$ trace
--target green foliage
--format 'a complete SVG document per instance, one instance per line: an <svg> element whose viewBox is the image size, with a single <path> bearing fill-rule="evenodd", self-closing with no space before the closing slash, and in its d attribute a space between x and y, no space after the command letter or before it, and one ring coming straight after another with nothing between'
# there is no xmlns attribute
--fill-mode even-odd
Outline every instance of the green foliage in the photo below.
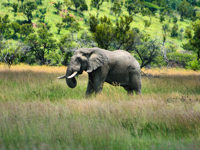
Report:
<svg viewBox="0 0 200 150"><path fill-rule="evenodd" d="M196 60L189 61L187 64L186 68L194 70L200 70L200 62L199 61L195 59Z"/></svg>
<svg viewBox="0 0 200 150"><path fill-rule="evenodd" d="M19 33L21 28L20 29L20 24L19 24L16 22L12 22L10 25L10 26L13 31L13 35L12 35L14 40L15 39L17 38L17 33Z"/></svg>
<svg viewBox="0 0 200 150"><path fill-rule="evenodd" d="M59 40L58 46L61 52L61 63L64 65L68 65L69 62L71 57L73 54L73 50L75 50L77 46L77 45L69 34L68 34L64 36L63 36L60 41Z"/></svg>
<svg viewBox="0 0 200 150"><path fill-rule="evenodd" d="M74 5L76 9L77 12L79 8L82 12L83 11L88 9L86 2L85 1L85 0L71 0Z"/></svg>
<svg viewBox="0 0 200 150"><path fill-rule="evenodd" d="M45 8L40 8L39 11L36 12L36 15L39 19L40 24L41 23L45 23L45 15L47 11L47 9Z"/></svg>
<svg viewBox="0 0 200 150"><path fill-rule="evenodd" d="M122 16L124 17L120 17L120 19L116 22L115 37L115 41L118 42L114 44L117 46L116 49L119 49L123 47L123 45L125 45L128 41L130 37L129 36L133 37L132 36L133 31L132 33L131 30L131 24L133 20L134 19L130 16Z"/></svg>
<svg viewBox="0 0 200 150"><path fill-rule="evenodd" d="M57 34L60 34L61 30L64 26L64 24L62 23L57 23L56 25L57 29L58 27Z"/></svg>
<svg viewBox="0 0 200 150"><path fill-rule="evenodd" d="M189 34L189 36L191 36L188 43L184 44L184 47L188 48L188 50L190 50L194 51L197 55L197 59L199 62L200 58L200 20L196 20L198 21L194 22L192 26L193 26L193 30L194 34L193 36Z"/></svg>
<svg viewBox="0 0 200 150"><path fill-rule="evenodd" d="M145 18L144 22L145 26L144 24L145 28L152 26L151 25L151 18L150 20L146 20Z"/></svg>
<svg viewBox="0 0 200 150"><path fill-rule="evenodd" d="M126 0L126 5L125 6L129 14L130 15L134 14L132 13L136 14L140 12L141 8L141 4L140 0L135 1L131 0Z"/></svg>
<svg viewBox="0 0 200 150"><path fill-rule="evenodd" d="M46 27L49 33L53 34L51 38L59 39L66 34L71 34L70 38L72 38L73 43L68 43L76 46L74 47L90 47L97 46L106 47L110 50L121 49L132 51L140 41L141 35L137 34L141 32L144 34L150 34L149 38L154 39L155 37L161 39L169 48L172 43L177 43L176 49L197 49L188 42L193 36L193 31L186 30L186 24L190 23L190 20L185 20L184 22L180 22L177 17L172 16L179 16L176 11L182 2L181 0L168 1L164 0L110 0L112 1L104 0L93 0L89 1L81 0L58 0L50 2L42 0L32 0L28 1L22 0L14 1L4 0L0 2L1 11L0 31L5 40L11 40L14 42L21 42L28 46L27 41L30 35L34 35L39 38L40 23L47 25ZM191 8L195 8L195 14L192 14L194 11L188 11L188 17L184 15L184 18L193 19L198 19L198 7L195 6L199 3L188 0L187 1ZM161 23L168 24L167 28L172 27L171 20L178 25L180 29L176 30L178 34L171 34L176 36L172 38L170 37L169 29L165 30ZM51 57L60 58L51 54L57 54L62 55L57 47L45 54L45 63L49 64ZM23 58L22 62L40 63L38 58L37 60L34 53L28 52L26 57ZM134 21L130 22L124 18L128 13ZM83 32L87 33L86 40L81 36ZM188 44L182 47L180 46L182 41ZM88 8L90 4L90 15L86 11ZM138 28L142 31L135 31L134 28ZM91 8L94 7L98 9L95 15L95 9ZM55 41L54 45L58 45L57 41ZM160 18L156 15L160 13ZM107 16L103 20L103 16ZM150 15L155 14L155 17ZM99 8L103 5L102 9ZM170 20L168 23L165 21ZM97 27L99 31L96 31ZM127 30L124 28L128 27ZM39 49L44 46L39 47ZM54 61L59 63L58 61Z"/></svg>
<svg viewBox="0 0 200 150"><path fill-rule="evenodd" d="M98 44L99 47L106 49L108 49L111 44L112 40L114 36L114 28L112 24L110 19L107 17L106 16L102 17L98 20L95 16L91 16L90 19L90 30L93 31L93 35L95 40Z"/></svg>
<svg viewBox="0 0 200 150"><path fill-rule="evenodd" d="M3 36L7 39L10 38L11 34L10 27L9 29L10 25L10 22L9 15L6 14L4 17L0 17L0 32L2 35Z"/></svg>
<svg viewBox="0 0 200 150"><path fill-rule="evenodd" d="M56 10L56 14L59 14L60 10L61 11L63 3L59 1L54 3L54 7L55 7L57 11Z"/></svg>
<svg viewBox="0 0 200 150"><path fill-rule="evenodd" d="M19 62L21 58L20 58L22 53L21 49L21 45L15 45L7 43L4 43L5 46L1 49L0 50L0 62L6 63L9 67L13 64L15 64L19 63ZM8 46L6 45L10 45Z"/></svg>
<svg viewBox="0 0 200 150"><path fill-rule="evenodd" d="M49 54L54 52L56 48L57 47L56 42L53 38L53 36L52 34L48 32L48 27L47 29L46 25L42 25L42 27L38 29L38 30L37 34L31 34L27 37L26 42L30 47L30 49L29 53L30 53L35 56L36 62L34 62L42 65L45 64L51 64L51 60L47 59L49 58L48 56Z"/></svg>
<svg viewBox="0 0 200 150"><path fill-rule="evenodd" d="M156 13L154 12L158 10L163 10L163 8L158 6L158 5L152 3L146 2L143 3L145 7L149 8L149 9L152 13Z"/></svg>
<svg viewBox="0 0 200 150"><path fill-rule="evenodd" d="M165 19L164 15L160 15L160 22L166 21L165 20Z"/></svg>
<svg viewBox="0 0 200 150"><path fill-rule="evenodd" d="M42 5L44 3L42 1L44 0L35 0L37 5Z"/></svg>
<svg viewBox="0 0 200 150"><path fill-rule="evenodd" d="M90 27L90 31L94 33L95 31L96 33L96 26L97 26L99 22L98 23L98 18L93 15L90 15L89 22Z"/></svg>
<svg viewBox="0 0 200 150"><path fill-rule="evenodd" d="M138 59L140 63L140 67L142 68L148 65L152 65L151 64L156 62L157 61L157 57L161 55L160 52L161 52L160 50L159 43L158 45L157 41L153 40L149 40L149 38L147 37L143 37L142 39L141 37L142 44L137 44L135 49L133 50L135 53L136 54L135 57L138 58Z"/></svg>
<svg viewBox="0 0 200 150"><path fill-rule="evenodd" d="M192 61L197 57L195 55L191 54L184 53L174 52L170 52L172 53L167 53L167 57L169 61L173 61L179 64L184 67L185 67L189 64L187 63Z"/></svg>
<svg viewBox="0 0 200 150"><path fill-rule="evenodd" d="M28 23L31 23L33 18L33 14L32 14L35 9L36 11L37 7L37 6L35 2L29 1L31 2L27 2L24 4L23 5L22 11L27 18L28 20L27 19Z"/></svg>
<svg viewBox="0 0 200 150"><path fill-rule="evenodd" d="M178 35L178 25L176 24L175 23L171 30L171 37L177 37Z"/></svg>
<svg viewBox="0 0 200 150"><path fill-rule="evenodd" d="M29 35L29 34L34 33L34 32L32 24L24 24L22 25L21 26L20 32L21 38L22 39L23 39Z"/></svg>
<svg viewBox="0 0 200 150"><path fill-rule="evenodd" d="M104 1L107 1L105 0L91 0L91 6L97 8L97 10L99 10L101 5L102 5Z"/></svg>
<svg viewBox="0 0 200 150"><path fill-rule="evenodd" d="M175 16L173 16L173 23L176 24L178 20L179 19Z"/></svg>
<svg viewBox="0 0 200 150"><path fill-rule="evenodd" d="M182 21L184 18L185 17L192 17L194 9L190 3L189 3L185 0L183 0L180 4L178 8L179 13L180 13Z"/></svg>
<svg viewBox="0 0 200 150"><path fill-rule="evenodd" d="M116 16L120 16L122 10L121 5L119 2L114 2L113 6L111 8L111 12L113 12Z"/></svg>
<svg viewBox="0 0 200 150"><path fill-rule="evenodd" d="M13 11L15 16L16 16L16 14L18 11L18 4L16 3L12 3L12 5L11 5L13 10L11 11Z"/></svg>
<svg viewBox="0 0 200 150"><path fill-rule="evenodd" d="M62 21L63 23L67 23L65 27L68 28L72 26L76 21L75 16L71 14L67 14L63 19L62 17Z"/></svg>
<svg viewBox="0 0 200 150"><path fill-rule="evenodd" d="M95 41L97 42L99 47L106 49L108 49L112 41L113 37L113 28L112 24L102 23L98 25L97 24L96 31L94 34Z"/></svg>

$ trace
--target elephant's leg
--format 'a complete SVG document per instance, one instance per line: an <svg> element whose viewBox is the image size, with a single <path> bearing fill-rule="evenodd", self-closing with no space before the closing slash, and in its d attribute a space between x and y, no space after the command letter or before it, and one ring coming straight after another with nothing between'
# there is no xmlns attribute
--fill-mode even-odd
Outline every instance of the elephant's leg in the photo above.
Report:
<svg viewBox="0 0 200 150"><path fill-rule="evenodd" d="M108 71L106 67L102 68L99 68L91 73L89 75L90 82L90 86L91 86L95 93L96 94L101 92L103 88L103 83L104 83L107 76Z"/></svg>
<svg viewBox="0 0 200 150"><path fill-rule="evenodd" d="M130 73L130 82L131 86L130 84L132 91L133 89L136 93L137 94L141 94L141 76L139 72L140 71L134 70Z"/></svg>
<svg viewBox="0 0 200 150"><path fill-rule="evenodd" d="M127 94L132 95L133 93L133 89L132 91L131 87L127 86L124 86L124 88L127 92Z"/></svg>
<svg viewBox="0 0 200 150"><path fill-rule="evenodd" d="M89 97L94 91L93 83L92 82L89 76L88 83L86 93L86 97Z"/></svg>

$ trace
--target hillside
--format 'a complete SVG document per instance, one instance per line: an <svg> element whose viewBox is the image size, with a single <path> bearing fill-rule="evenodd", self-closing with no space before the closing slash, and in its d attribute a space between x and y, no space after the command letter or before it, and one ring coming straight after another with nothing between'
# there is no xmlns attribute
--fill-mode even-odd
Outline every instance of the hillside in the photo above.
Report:
<svg viewBox="0 0 200 150"><path fill-rule="evenodd" d="M106 16L110 21L115 31L117 23L121 21L121 16L128 16L132 18L131 23L127 25L130 29L124 32L130 32L133 29L137 29L141 33L151 39L156 40L159 46L163 46L163 39L165 35L165 49L169 52L178 52L189 49L183 49L183 45L189 41L185 34L186 30L191 31L192 22L194 22L193 16L182 16L180 11L169 8L170 4L166 3L166 6L158 1L150 3L149 1L139 1L139 4L131 0L111 1L100 1L96 0L95 5L91 5L91 0L84 1L68 0L34 0L27 1L19 0L2 0L0 3L0 15L2 19L7 15L9 15L7 23L2 23L1 29L3 38L2 39L12 45L19 42L28 47L33 51L43 51L44 55L39 58L35 57L30 59L34 52L30 53L31 56L25 56L14 61L15 63L19 62L23 62L31 64L33 63L48 64L54 65L67 63L71 55L71 50L77 49L79 47L87 47L96 46L108 49L116 49L119 47L114 47L112 43L110 47L105 47L99 44L100 43L97 39L95 33L91 31L91 16L95 16L98 22L100 22L100 18ZM40 50L35 50L29 45L32 45L31 41L42 39L45 38L41 41L51 41L51 44L45 43L45 45L50 45L46 50L43 46L44 42L39 45ZM199 10L198 3L194 4L187 2L195 10ZM31 27L25 27L25 24L30 24ZM100 2L99 8L97 8L97 2ZM61 55L67 55L67 60ZM126 49L123 45L120 49ZM38 39L32 39L37 36L38 34ZM177 7L182 4L180 0L179 4ZM122 36L126 36L127 33L123 35L119 33ZM10 49L6 51L14 51ZM33 61L34 58L38 61ZM44 34L42 36L38 33ZM44 61L40 62L42 58ZM124 41L126 39L122 37ZM121 41L119 37L118 41ZM194 56L192 56L191 61Z"/></svg>

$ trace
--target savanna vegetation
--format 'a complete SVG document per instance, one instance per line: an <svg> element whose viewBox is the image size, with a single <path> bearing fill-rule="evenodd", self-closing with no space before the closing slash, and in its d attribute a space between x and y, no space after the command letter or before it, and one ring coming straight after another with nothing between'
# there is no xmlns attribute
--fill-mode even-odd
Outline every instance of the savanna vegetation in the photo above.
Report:
<svg viewBox="0 0 200 150"><path fill-rule="evenodd" d="M78 47L99 47L110 50L123 49L130 52L140 61L141 67L150 66L155 66L159 67L164 66L180 67L189 68L195 70L199 70L200 49L199 45L200 29L200 2L197 0L135 0L51 0L1 0L0 5L0 61L10 65L20 63L47 65L67 65L72 54Z"/></svg>
<svg viewBox="0 0 200 150"><path fill-rule="evenodd" d="M199 71L200 67L200 1L196 0L50 0L0 0L0 64L0 90L0 150L46 149L89 150L125 150L133 149L137 150L162 149L171 150L188 149L195 150L200 148L200 77ZM88 98L84 97L87 84L87 73L78 77L78 86L74 89L68 88L65 82L55 78L65 73L66 69L63 65L67 66L74 51L81 47L98 47L110 50L123 49L135 56L142 68L142 95L127 95L123 88L105 84L101 94ZM175 69L168 69L171 67L179 67ZM163 67L167 69L157 69Z"/></svg>
<svg viewBox="0 0 200 150"><path fill-rule="evenodd" d="M63 80L56 79L56 77L66 72L64 67L30 66L21 65L13 66L9 69L6 65L1 65L0 68L0 133L0 149L60 149L70 149L74 150L79 149L91 150L96 149L122 150L131 149L172 149L176 150L181 149L199 149L200 137L200 73L198 72L181 69L156 69L150 70L142 69L147 74L151 74L151 77L143 77L142 82L143 82L142 95L127 95L125 90L120 87L114 87L105 83L102 94L85 99L84 93L86 89L87 79L86 73L78 77L78 86L74 89L70 89Z"/></svg>

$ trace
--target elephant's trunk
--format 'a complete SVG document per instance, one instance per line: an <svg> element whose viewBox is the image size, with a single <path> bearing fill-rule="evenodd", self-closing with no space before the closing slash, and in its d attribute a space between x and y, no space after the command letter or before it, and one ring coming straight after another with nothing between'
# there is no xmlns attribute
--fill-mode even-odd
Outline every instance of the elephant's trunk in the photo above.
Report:
<svg viewBox="0 0 200 150"><path fill-rule="evenodd" d="M71 88L75 88L77 84L77 82L75 78L75 74L72 78L73 73L74 75L75 73L71 70L73 69L67 68L66 77L66 81L67 85ZM69 76L70 78L68 78ZM72 77L70 77L70 76L71 76Z"/></svg>

